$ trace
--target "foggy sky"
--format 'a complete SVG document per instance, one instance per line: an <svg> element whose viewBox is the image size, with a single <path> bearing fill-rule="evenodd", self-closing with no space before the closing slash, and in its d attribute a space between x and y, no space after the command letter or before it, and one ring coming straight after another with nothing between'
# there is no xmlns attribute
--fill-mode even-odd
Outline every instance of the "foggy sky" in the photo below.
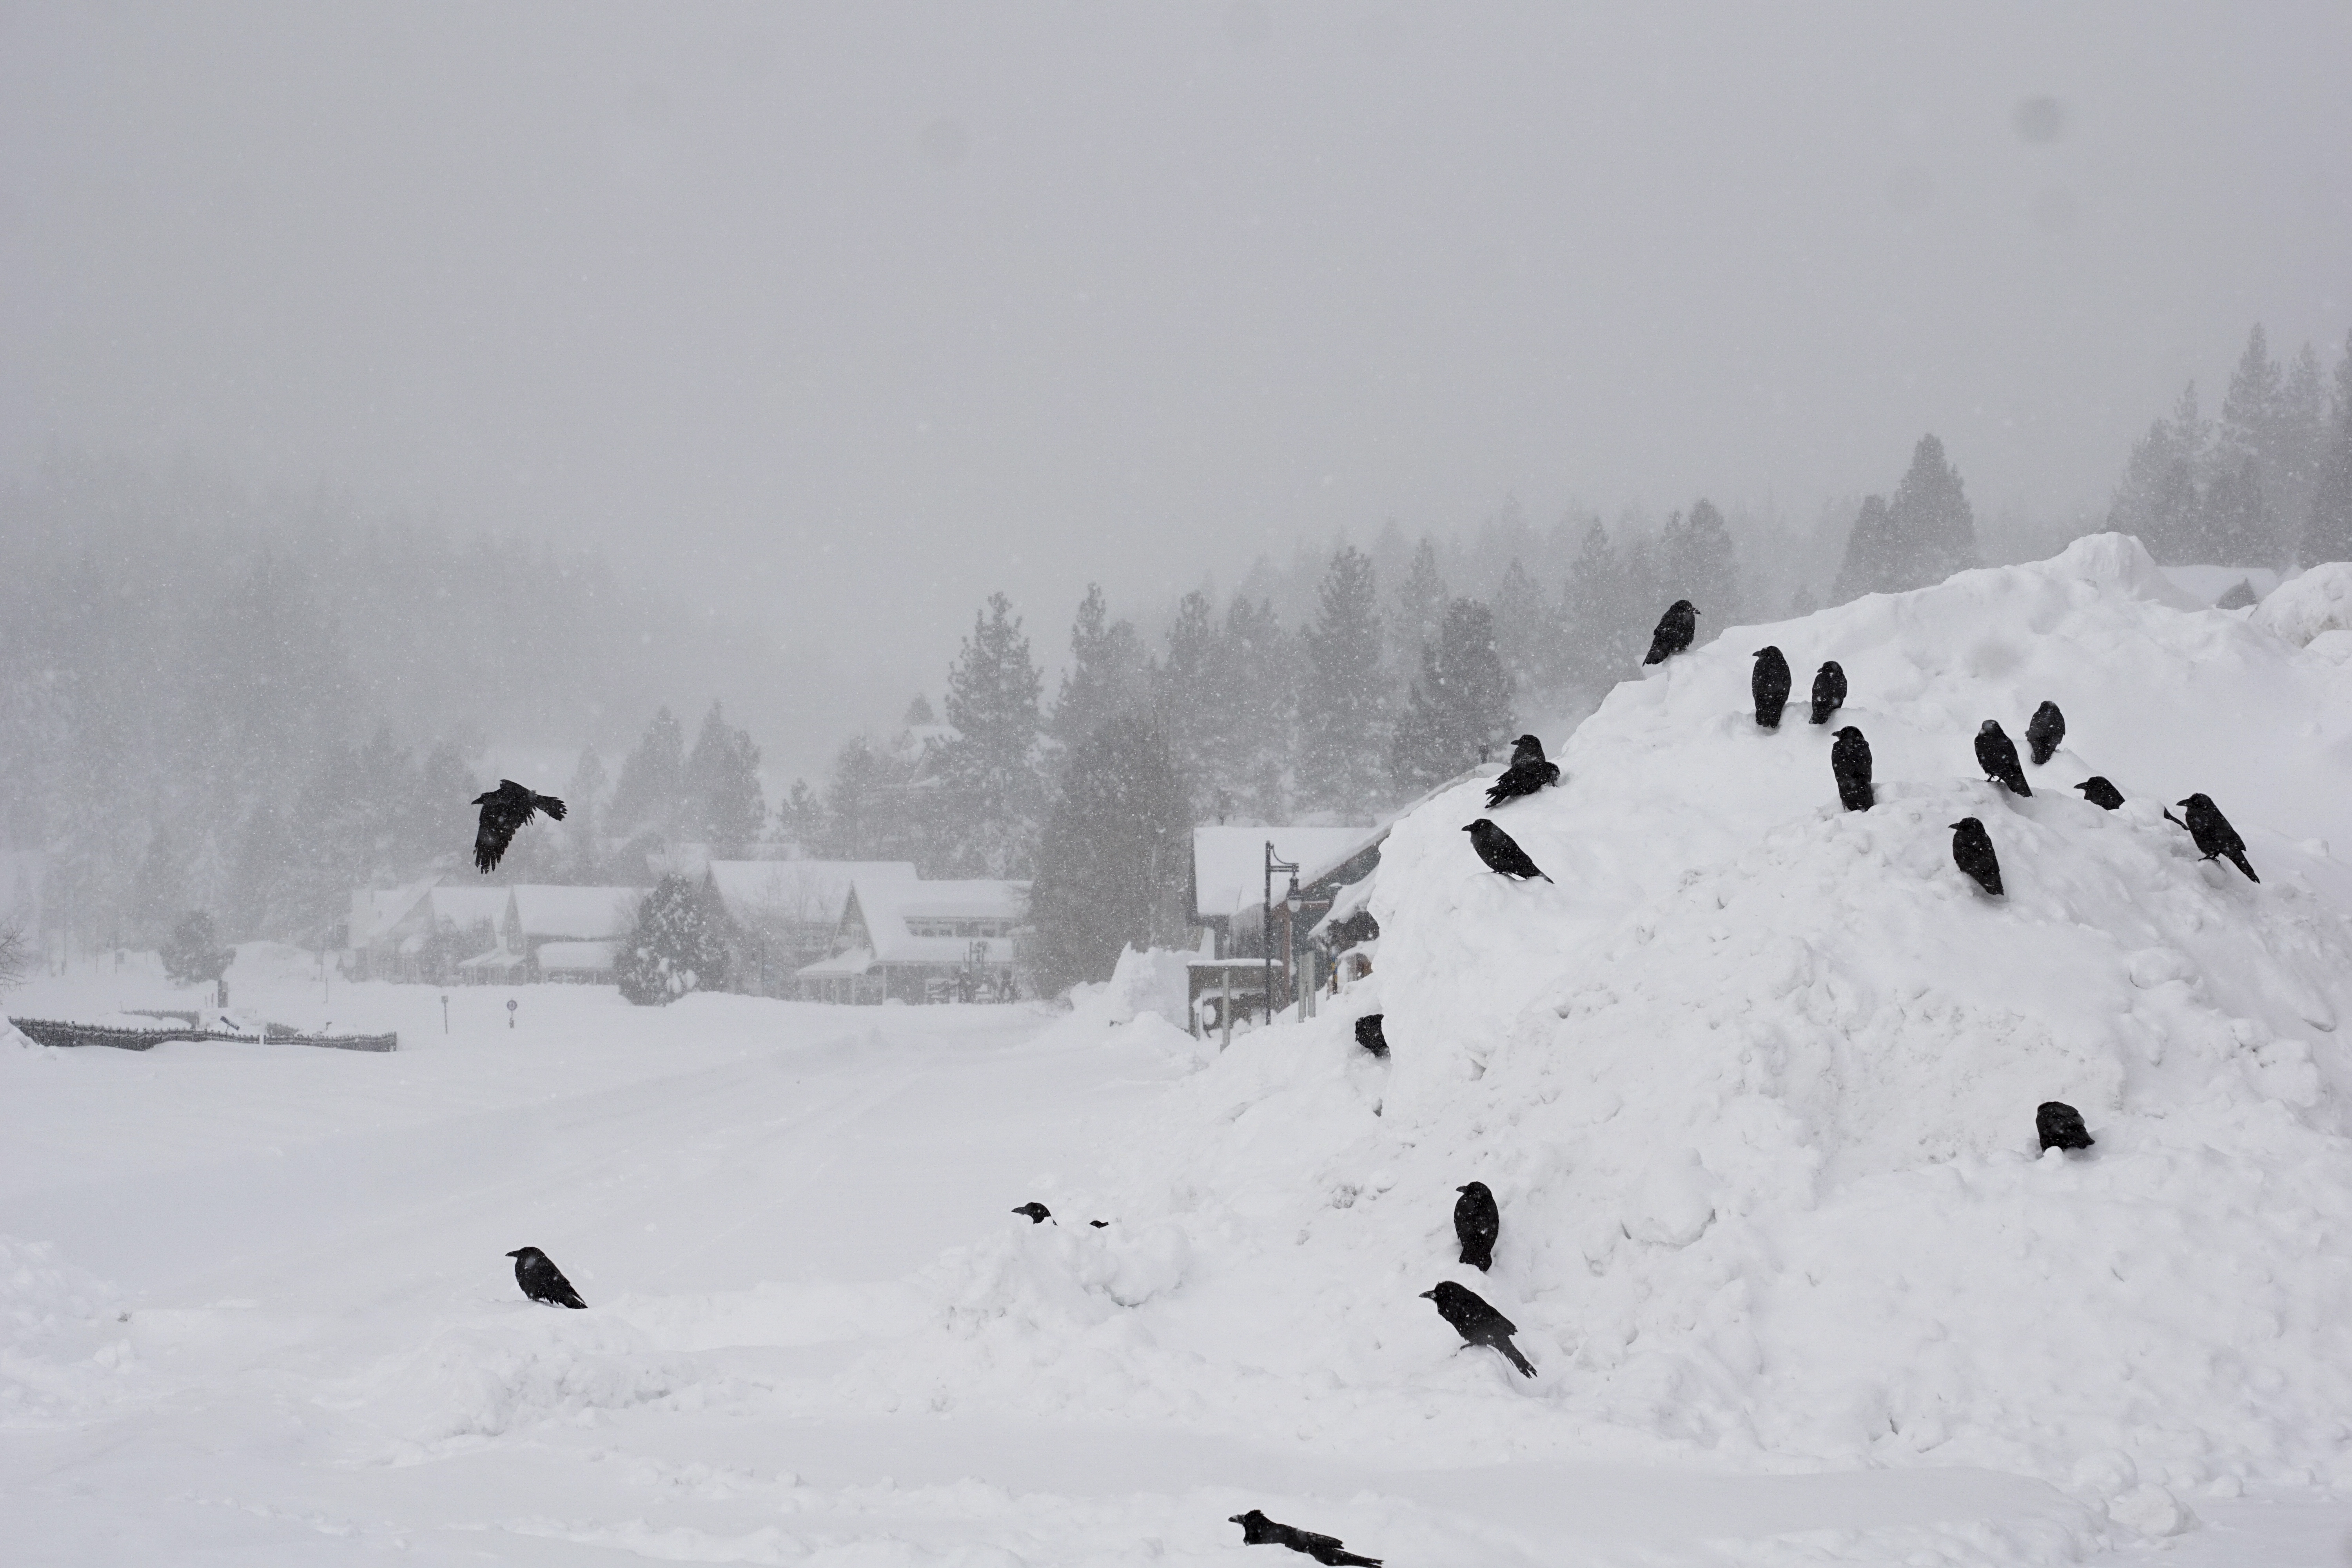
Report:
<svg viewBox="0 0 2352 1568"><path fill-rule="evenodd" d="M0 464L21 470L51 441L196 459L250 479L333 486L463 525L569 536L719 606L842 645L851 697L888 711L939 678L980 596L1010 588L1050 656L1089 576L1131 609L1306 538L1467 522L1512 494L1543 523L1563 508L1768 501L1804 526L1825 498L1890 487L1921 431L1940 433L1979 508L2101 511L2131 438L2195 374L2212 405L2250 324L2335 355L2352 310L2352 6L1608 7L1241 4L1188 6L35 5L0 25Z"/></svg>

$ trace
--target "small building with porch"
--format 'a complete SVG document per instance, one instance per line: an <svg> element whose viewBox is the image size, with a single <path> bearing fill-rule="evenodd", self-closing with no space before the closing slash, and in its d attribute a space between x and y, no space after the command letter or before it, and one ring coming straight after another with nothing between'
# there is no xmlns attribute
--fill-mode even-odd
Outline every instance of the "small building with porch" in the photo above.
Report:
<svg viewBox="0 0 2352 1568"><path fill-rule="evenodd" d="M914 881L917 868L908 861L711 860L705 868L705 896L726 913L734 944L732 985L757 994L785 996L804 994L798 978L801 970L834 952L853 888L859 881Z"/></svg>
<svg viewBox="0 0 2352 1568"><path fill-rule="evenodd" d="M835 935L832 955L802 967L796 977L799 994L804 1000L873 1005L890 1000L908 1002L1009 1000L1014 994L1014 933L1026 919L1028 882L982 879L933 881L887 876L856 878Z"/></svg>

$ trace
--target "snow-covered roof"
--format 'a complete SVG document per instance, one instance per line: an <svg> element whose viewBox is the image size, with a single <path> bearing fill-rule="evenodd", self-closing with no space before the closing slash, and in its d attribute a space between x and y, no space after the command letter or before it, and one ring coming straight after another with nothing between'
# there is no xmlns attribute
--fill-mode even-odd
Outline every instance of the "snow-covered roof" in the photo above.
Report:
<svg viewBox="0 0 2352 1568"><path fill-rule="evenodd" d="M986 942L985 963L1010 963L1013 956L1011 936L916 935L908 924L925 918L961 921L979 920L1017 922L1026 918L1028 882L984 879L930 881L894 878L856 879L854 893L877 962L961 965L968 963L974 942Z"/></svg>
<svg viewBox="0 0 2352 1568"><path fill-rule="evenodd" d="M805 965L795 973L802 978L851 977L864 974L869 971L875 960L873 952L869 948L858 947Z"/></svg>
<svg viewBox="0 0 2352 1568"><path fill-rule="evenodd" d="M632 926L644 889L605 886L515 885L509 889L522 936L526 939L610 940L625 936Z"/></svg>
<svg viewBox="0 0 2352 1568"><path fill-rule="evenodd" d="M1362 849L1385 829L1363 826L1211 826L1193 828L1194 914L1200 920L1228 918L1245 907L1255 910L1263 898L1265 846L1271 840L1277 858L1299 863L1306 872L1332 869ZM1276 874L1273 894L1279 899L1287 886L1287 874Z"/></svg>
<svg viewBox="0 0 2352 1568"><path fill-rule="evenodd" d="M495 926L503 921L511 891L507 887L440 885L431 888L426 894L435 923L448 922L463 930L486 921Z"/></svg>
<svg viewBox="0 0 2352 1568"><path fill-rule="evenodd" d="M611 941L590 941L586 942L551 942L542 944L538 951L537 961L541 973L598 973L609 971L614 967L618 943Z"/></svg>
<svg viewBox="0 0 2352 1568"><path fill-rule="evenodd" d="M421 881L390 889L353 889L346 941L353 948L369 945L383 937L415 910L430 889L430 881Z"/></svg>
<svg viewBox="0 0 2352 1568"><path fill-rule="evenodd" d="M460 962L457 967L463 970L508 970L520 966L524 962L523 958L502 948L494 948L488 951Z"/></svg>
<svg viewBox="0 0 2352 1568"><path fill-rule="evenodd" d="M853 886L859 880L913 880L917 874L913 862L900 861L761 860L713 860L707 868L711 884L730 919L745 923L778 919L831 926L838 923Z"/></svg>

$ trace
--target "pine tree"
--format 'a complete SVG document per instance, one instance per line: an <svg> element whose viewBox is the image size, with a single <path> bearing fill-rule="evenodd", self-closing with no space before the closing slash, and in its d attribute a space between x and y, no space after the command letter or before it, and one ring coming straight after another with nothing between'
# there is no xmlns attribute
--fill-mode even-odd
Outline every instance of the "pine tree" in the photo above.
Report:
<svg viewBox="0 0 2352 1568"><path fill-rule="evenodd" d="M2334 405L2318 465L2312 504L2304 531L2300 557L2304 566L2352 560L2352 333L2348 333L2335 375Z"/></svg>
<svg viewBox="0 0 2352 1568"><path fill-rule="evenodd" d="M1218 690L1218 634L1213 602L1205 592L1195 589L1179 599L1175 618L1166 635L1166 651L1153 673L1156 709L1161 731L1177 763L1187 777L1206 781L1218 771L1219 759L1213 755L1215 739L1231 720L1222 707L1223 693Z"/></svg>
<svg viewBox="0 0 2352 1568"><path fill-rule="evenodd" d="M693 991L723 989L729 975L730 946L722 916L706 902L695 882L680 875L664 876L640 904L633 928L615 957L614 973L621 995L637 1005L662 1005Z"/></svg>
<svg viewBox="0 0 2352 1568"><path fill-rule="evenodd" d="M1895 591L1899 576L1899 552L1894 539L1885 499L1876 495L1866 496L1857 513L1832 593L1832 603L1843 604L1870 593Z"/></svg>
<svg viewBox="0 0 2352 1568"><path fill-rule="evenodd" d="M1663 568L1672 598L1688 598L1701 610L1704 623L1721 627L1734 623L1741 613L1736 551L1721 512L1704 497L1695 503L1685 519L1670 524L1662 542Z"/></svg>
<svg viewBox="0 0 2352 1568"><path fill-rule="evenodd" d="M1218 721L1206 741L1211 771L1196 781L1195 800L1205 810L1222 791L1230 809L1238 807L1265 824L1286 821L1289 777L1295 756L1296 679L1299 671L1295 640L1282 626L1271 602L1236 595L1230 602L1213 649L1208 699Z"/></svg>
<svg viewBox="0 0 2352 1568"><path fill-rule="evenodd" d="M1516 556L1510 559L1494 594L1493 611L1496 642L1505 668L1518 690L1549 693L1559 680L1561 641L1557 624L1532 576Z"/></svg>
<svg viewBox="0 0 2352 1568"><path fill-rule="evenodd" d="M606 772L593 744L583 747L573 770L564 797L568 808L563 828L572 847L573 874L581 885L594 885L601 879L604 850L602 837L604 826L604 799L608 785Z"/></svg>
<svg viewBox="0 0 2352 1568"><path fill-rule="evenodd" d="M2159 417L2134 445L2110 509L2107 529L2137 536L2158 560L2176 559L2173 541L2168 535L2164 501L2172 466L2179 457L2172 424Z"/></svg>
<svg viewBox="0 0 2352 1568"><path fill-rule="evenodd" d="M1420 677L1412 684L1405 710L1396 722L1390 755L1391 775L1400 793L1418 793L1454 776L1497 748L1507 746L1514 725L1512 683L1496 649L1492 612L1477 600L1455 599L1446 608L1438 637L1423 648Z"/></svg>
<svg viewBox="0 0 2352 1568"><path fill-rule="evenodd" d="M2273 442L2279 469L2268 489L2274 513L2288 534L2299 534L2299 524L2308 514L2328 431L2327 399L2319 356L2308 342L2303 345L2284 381L2276 410Z"/></svg>
<svg viewBox="0 0 2352 1568"><path fill-rule="evenodd" d="M1136 707L1142 701L1148 661L1133 626L1124 619L1111 622L1100 585L1090 583L1075 617L1071 637L1072 668L1064 675L1048 730L1066 747L1073 746L1110 717Z"/></svg>
<svg viewBox="0 0 2352 1568"><path fill-rule="evenodd" d="M888 858L898 818L893 784L887 767L866 737L857 736L845 742L836 754L823 800L820 852L830 858L856 860Z"/></svg>
<svg viewBox="0 0 2352 1568"><path fill-rule="evenodd" d="M2279 421L2284 391L2280 369L2269 354L2263 328L2255 324L2225 395L2214 450L2210 505L2214 512L2208 524L2211 561L2242 564L2274 561L2280 553L2268 511L2259 501L2283 477Z"/></svg>
<svg viewBox="0 0 2352 1568"><path fill-rule="evenodd" d="M1416 546L1396 595L1396 612L1389 628L1393 646L1393 664L1401 669L1416 668L1422 647L1439 637L1449 598L1448 587L1440 570L1433 542L1424 534Z"/></svg>
<svg viewBox="0 0 2352 1568"><path fill-rule="evenodd" d="M683 768L683 789L688 806L688 826L694 837L709 844L721 858L738 858L758 840L766 820L766 807L757 772L761 753L747 732L725 723L720 703L713 701Z"/></svg>
<svg viewBox="0 0 2352 1568"><path fill-rule="evenodd" d="M940 774L946 788L948 846L956 868L975 875L1007 877L1024 875L1033 857L1042 785L1038 768L1039 706L1042 680L1008 597L992 594L950 673L946 702L948 721L957 733L940 752Z"/></svg>
<svg viewBox="0 0 2352 1568"><path fill-rule="evenodd" d="M2158 478L2150 520L2152 536L2162 547L2155 550L2156 560L2169 564L2202 562L2209 543L2207 535L2205 497L2197 480L2195 464L2177 448Z"/></svg>
<svg viewBox="0 0 2352 1568"><path fill-rule="evenodd" d="M663 835L672 830L680 807L684 768L684 739L681 726L666 705L656 711L638 742L624 761L607 814L613 832L625 837L646 830Z"/></svg>
<svg viewBox="0 0 2352 1568"><path fill-rule="evenodd" d="M1335 554L1319 588L1318 623L1305 633L1307 676L1299 710L1297 791L1307 805L1356 817L1367 813L1378 791L1382 761L1384 687L1381 666L1382 631L1371 561L1352 546L1342 546Z"/></svg>
<svg viewBox="0 0 2352 1568"><path fill-rule="evenodd" d="M1075 750L1041 838L1029 909L1034 936L1028 957L1041 991L1056 994L1077 981L1108 979L1125 947L1179 946L1186 934L1192 814L1181 776L1162 731L1144 715L1130 712L1107 721Z"/></svg>
<svg viewBox="0 0 2352 1568"><path fill-rule="evenodd" d="M142 858L131 886L130 913L134 938L141 945L162 941L177 911L186 909L186 865L182 845L168 821L157 826Z"/></svg>
<svg viewBox="0 0 2352 1568"><path fill-rule="evenodd" d="M1874 497L1865 500L1850 538L1832 595L1840 603L1874 592L1897 592L1931 584L1978 563L1973 516L1958 474L1947 460L1941 442L1930 433L1918 441L1909 468L1883 510Z"/></svg>
<svg viewBox="0 0 2352 1568"><path fill-rule="evenodd" d="M1604 689L1618 679L1628 658L1621 638L1624 587L1620 562L1602 524L1597 517L1589 522L1563 588L1562 613L1565 624L1566 677L1581 688Z"/></svg>
<svg viewBox="0 0 2352 1568"><path fill-rule="evenodd" d="M818 854L824 828L824 810L821 799L804 779L795 778L779 802L774 815L779 837L794 858L807 858Z"/></svg>
<svg viewBox="0 0 2352 1568"><path fill-rule="evenodd" d="M166 977L179 986L217 983L234 961L235 952L220 940L213 917L206 911L190 910L179 920L160 952Z"/></svg>
<svg viewBox="0 0 2352 1568"><path fill-rule="evenodd" d="M938 721L934 710L926 695L919 692L911 700L901 721L909 728L926 728L935 726Z"/></svg>
<svg viewBox="0 0 2352 1568"><path fill-rule="evenodd" d="M2207 546L2199 558L2217 564L2254 565L2277 560L2277 542L2273 520L2264 499L2256 458L2250 453L2241 458L2235 469L2218 472L2204 510Z"/></svg>

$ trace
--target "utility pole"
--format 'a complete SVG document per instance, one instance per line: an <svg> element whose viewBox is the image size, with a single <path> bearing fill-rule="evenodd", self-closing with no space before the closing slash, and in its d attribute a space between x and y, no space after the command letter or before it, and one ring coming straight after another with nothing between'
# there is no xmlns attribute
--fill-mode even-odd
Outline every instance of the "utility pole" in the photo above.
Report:
<svg viewBox="0 0 2352 1568"><path fill-rule="evenodd" d="M1261 931L1264 984L1263 1004L1265 1022L1270 1025L1273 1017L1271 911L1273 907L1272 878L1278 869L1289 875L1289 897L1297 894L1297 876L1300 864L1282 859L1276 855L1274 844L1268 839L1264 847L1265 869Z"/></svg>

